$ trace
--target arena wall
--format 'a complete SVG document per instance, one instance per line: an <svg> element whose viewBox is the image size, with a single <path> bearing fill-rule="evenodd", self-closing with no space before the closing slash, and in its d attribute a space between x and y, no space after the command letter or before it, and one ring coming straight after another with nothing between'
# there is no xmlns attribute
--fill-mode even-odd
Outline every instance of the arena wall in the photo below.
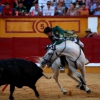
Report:
<svg viewBox="0 0 100 100"><path fill-rule="evenodd" d="M57 25L66 30L75 30L76 34L80 37L84 37L85 35L85 30L89 27L89 23L88 19L92 17L90 16L91 17L87 16L83 16L79 17L81 16L72 17L68 16L62 17L37 17L39 16L34 17L30 17L26 16L27 17L19 16L13 16L15 17L7 16L0 16L0 38L4 37L8 38L15 37L45 37L47 36L43 34L43 29L47 26L53 27ZM94 16L91 21L91 25L93 25L93 28L97 28L98 33L100 33L100 18ZM95 18L98 18L98 22L93 23L92 24L92 20L95 20ZM95 25L95 23L99 24L97 25Z"/></svg>
<svg viewBox="0 0 100 100"><path fill-rule="evenodd" d="M32 56L42 56L44 55L46 51L45 50L46 45L50 44L51 43L50 41L43 32L44 27L48 26L52 27L57 25L63 28L64 29L72 30L72 29L76 31L76 34L80 37L81 41L85 44L85 53L86 57L90 60L88 61L98 63L100 62L100 39L99 37L89 38L83 38L85 35L85 29L87 28L88 24L88 16L82 17L21 17L11 17L5 16L5 17L0 16L0 59L11 58L27 58L28 56L28 59L33 60ZM98 19L98 33L100 31L99 26L100 22Z"/></svg>

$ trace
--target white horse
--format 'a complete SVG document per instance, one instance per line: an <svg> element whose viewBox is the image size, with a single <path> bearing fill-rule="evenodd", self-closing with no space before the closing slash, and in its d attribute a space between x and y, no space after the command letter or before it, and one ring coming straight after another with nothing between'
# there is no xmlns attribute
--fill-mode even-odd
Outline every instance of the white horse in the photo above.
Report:
<svg viewBox="0 0 100 100"><path fill-rule="evenodd" d="M92 91L87 87L86 83L85 74L85 60L86 62L84 54L80 47L75 43L69 40L67 41L65 41L58 45L55 45L50 48L44 56L41 62L40 63L40 67L43 69L46 65L50 67L50 65L54 73L54 78L58 85L60 89L63 93L66 93L67 92L61 85L58 80L59 70L60 65L61 65L59 57L61 56L65 56L65 59L67 63L66 62L66 66L68 63L68 75L77 82L78 82L78 83L77 87L81 89L81 90L85 90L88 94L89 93ZM73 76L73 73L77 74L76 75L79 79L79 80ZM81 73L80 73L76 70L79 69Z"/></svg>

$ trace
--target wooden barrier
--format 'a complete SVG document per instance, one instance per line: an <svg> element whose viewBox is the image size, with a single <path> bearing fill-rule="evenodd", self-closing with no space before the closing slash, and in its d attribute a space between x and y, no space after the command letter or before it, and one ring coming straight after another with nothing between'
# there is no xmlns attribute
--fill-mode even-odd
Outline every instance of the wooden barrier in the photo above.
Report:
<svg viewBox="0 0 100 100"><path fill-rule="evenodd" d="M57 17L28 17L22 16L18 17L12 16L0 16L0 59L15 58L22 58L26 59L27 56L29 58L27 59L34 61L33 57L31 56L42 56L44 55L46 51L44 50L46 46L47 45L52 43L50 41L44 33L43 35L43 29L47 26L53 27L57 25L66 30L75 30L76 34L80 37L80 40L84 43L85 47L85 53L86 57L90 60L88 61L96 63L100 62L100 37L95 36L95 38L83 38L85 35L85 31L88 25L88 17L92 17L90 16L76 16L70 17L72 16L59 17L55 16ZM96 68L94 69L93 67L92 69L87 67L88 68L86 68L88 72L90 71L99 72L100 70L100 69ZM100 18L98 15L98 33L100 33ZM50 69L46 69L47 72L52 72ZM67 71L66 69L65 73Z"/></svg>
<svg viewBox="0 0 100 100"><path fill-rule="evenodd" d="M33 57L31 56L43 56L46 52L45 47L47 46L45 45L51 44L50 40L47 38L0 38L0 59L13 58L25 58L25 60L27 56L28 57L30 61L31 59L33 62ZM85 54L87 58L88 58L90 62L99 63L100 61L100 38L80 38L80 40L84 43L85 47Z"/></svg>
<svg viewBox="0 0 100 100"><path fill-rule="evenodd" d="M44 35L43 32L44 28L47 26L53 27L57 25L58 26L59 26L65 30L75 30L75 31L79 37L83 37L87 34L85 34L85 30L87 29L88 25L88 17L92 17L92 18L96 16L80 16L82 17L78 16L62 16L64 17L58 16L60 17L55 16L51 17L36 16L32 17L34 16L0 16L0 37L3 38L21 37L46 37L45 33ZM99 25L100 21L99 19L100 19L98 16L98 27ZM100 32L100 27L97 28L99 34Z"/></svg>

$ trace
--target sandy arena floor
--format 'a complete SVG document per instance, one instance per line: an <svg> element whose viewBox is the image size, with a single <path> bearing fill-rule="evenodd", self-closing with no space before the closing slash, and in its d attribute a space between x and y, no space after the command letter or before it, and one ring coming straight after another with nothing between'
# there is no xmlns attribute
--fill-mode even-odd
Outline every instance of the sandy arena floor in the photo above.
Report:
<svg viewBox="0 0 100 100"><path fill-rule="evenodd" d="M40 78L36 84L38 92L40 93L40 97L39 100L100 100L100 74L92 74L88 73L86 76L87 80L87 84L88 86L91 90L92 91L91 94L88 94L84 91L80 90L76 88L77 83L68 76L67 77L66 73L60 73L59 80L63 87L67 90L67 94L65 95L63 95L63 94L58 87L58 86L53 78L49 80L45 79L44 77ZM16 88L15 92L14 93L15 100L37 100L39 99L35 97L33 90L31 90L31 89L27 87L23 87L22 89ZM8 86L5 91L1 94L0 95L0 100L10 100L8 99L9 95L9 86ZM50 74L46 74L49 76L53 76L53 73L48 73ZM0 90L1 90L3 86L1 88L0 86ZM71 91L71 96L70 94Z"/></svg>

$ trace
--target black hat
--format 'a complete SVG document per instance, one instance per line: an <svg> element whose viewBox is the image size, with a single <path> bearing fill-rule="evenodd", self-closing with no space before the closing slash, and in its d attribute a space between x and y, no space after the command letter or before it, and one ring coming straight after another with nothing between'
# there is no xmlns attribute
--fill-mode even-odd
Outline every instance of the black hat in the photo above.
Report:
<svg viewBox="0 0 100 100"><path fill-rule="evenodd" d="M47 33L52 31L52 29L53 28L47 27L44 29L44 33L47 34L49 34Z"/></svg>

